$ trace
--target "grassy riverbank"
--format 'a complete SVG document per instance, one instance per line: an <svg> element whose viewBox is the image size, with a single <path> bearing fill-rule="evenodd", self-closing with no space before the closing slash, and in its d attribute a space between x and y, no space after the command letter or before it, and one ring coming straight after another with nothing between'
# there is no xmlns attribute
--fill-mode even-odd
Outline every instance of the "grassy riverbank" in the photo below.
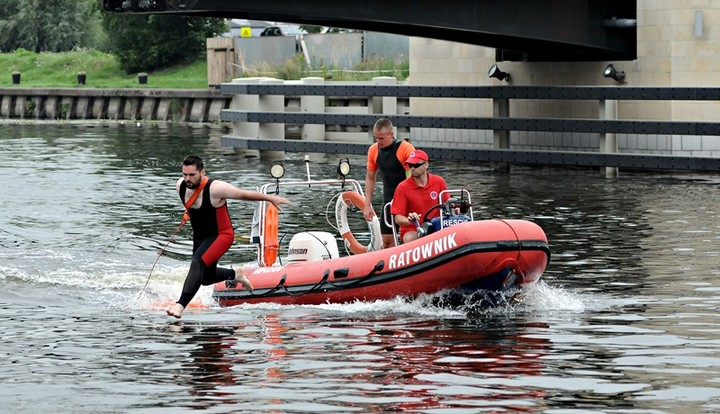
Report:
<svg viewBox="0 0 720 414"><path fill-rule="evenodd" d="M182 89L207 89L207 63L204 57L188 65L148 73L148 85L139 85L137 74L127 74L123 71L113 55L93 50L84 50L60 53L36 53L24 50L11 53L0 54L0 68L5 68L5 73L0 73L0 87L60 88L75 87L100 88L134 88L138 87ZM281 67L262 68L256 76L268 76L286 79L296 79L309 76L324 76L332 80L368 80L375 76L395 76L399 79L404 79L410 74L407 62L394 63L381 60L364 62L352 71L343 72L330 69L312 72L296 59ZM21 85L13 85L11 73L15 71L21 72ZM86 83L83 87L77 84L77 72L86 72Z"/></svg>
<svg viewBox="0 0 720 414"><path fill-rule="evenodd" d="M165 88L184 89L207 88L207 65L204 58L189 65L149 73L147 85L138 85L137 74L126 74L112 55L94 50L87 50L59 53L36 53L23 50L19 50L13 53L0 54L0 67L7 69L0 77L0 87L13 87L11 72L18 70L21 74L21 87L48 88L79 87L77 83L77 72L86 72L86 88L130 88L142 86L150 88Z"/></svg>

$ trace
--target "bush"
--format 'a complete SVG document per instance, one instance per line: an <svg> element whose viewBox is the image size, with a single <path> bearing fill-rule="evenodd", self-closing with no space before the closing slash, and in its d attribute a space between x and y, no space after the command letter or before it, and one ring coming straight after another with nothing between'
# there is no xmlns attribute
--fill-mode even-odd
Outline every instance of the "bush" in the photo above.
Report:
<svg viewBox="0 0 720 414"><path fill-rule="evenodd" d="M404 57L395 59L373 56L361 62L351 69L342 69L335 67L328 67L322 63L319 70L314 70L308 66L302 54L297 54L294 58L289 60L283 65L274 65L262 64L255 68L246 71L243 76L247 77L262 76L268 76L286 80L293 80L313 76L319 76L329 80L338 81L366 81L378 76L391 76L401 80L407 79L409 75L409 61Z"/></svg>
<svg viewBox="0 0 720 414"><path fill-rule="evenodd" d="M226 31L226 24L224 19L215 18L159 15L120 15L104 14L103 19L103 25L108 35L111 48L110 52L116 56L122 68L128 73L143 71L149 71L194 61L205 52L206 38L215 36Z"/></svg>
<svg viewBox="0 0 720 414"><path fill-rule="evenodd" d="M39 0L1 0L0 5L0 52L11 52L19 48L23 48L35 52L54 52L69 51L86 45L84 41L91 25L91 17L95 12L89 0L80 1L74 0L57 0L53 1Z"/></svg>

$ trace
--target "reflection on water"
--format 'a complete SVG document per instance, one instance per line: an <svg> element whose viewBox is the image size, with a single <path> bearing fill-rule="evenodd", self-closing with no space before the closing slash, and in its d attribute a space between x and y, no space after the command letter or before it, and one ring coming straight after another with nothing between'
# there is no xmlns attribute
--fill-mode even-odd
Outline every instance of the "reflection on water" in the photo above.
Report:
<svg viewBox="0 0 720 414"><path fill-rule="evenodd" d="M6 125L0 132L0 150L5 156L0 172L5 179L0 205L0 354L5 362L0 373L0 401L7 412L175 412L194 409L210 412L629 412L712 412L720 410L719 321L720 285L717 281L720 231L718 177L711 175L624 173L619 179L607 180L590 171L516 167L511 174L496 174L483 164L432 161L431 171L442 175L451 187L464 186L472 192L476 217L533 219L545 229L554 255L541 283L524 292L519 301L488 309L442 307L442 297L304 307L261 305L222 309L212 304L208 288L201 291L203 306L189 309L182 321L168 320L160 310L180 292L191 249L189 229L184 229L159 262L144 295L137 296L158 253L178 224L183 211L174 189L179 163L190 152L205 157L209 174L250 190L266 182L267 161L241 157L220 145L222 127L167 125L27 125ZM285 194L294 202L282 224L291 231L325 222L325 207L298 192ZM231 202L231 217L239 235L249 234L252 204ZM306 172L302 154L287 154L287 179L304 179ZM224 260L233 264L255 259L253 248L239 241ZM311 164L313 177L333 176L338 157L328 156ZM363 157L352 156L353 178L364 179Z"/></svg>
<svg viewBox="0 0 720 414"><path fill-rule="evenodd" d="M454 406L481 407L505 406L509 409L526 409L533 405L533 400L544 397L545 392L503 382L541 375L544 367L542 360L548 353L548 341L531 337L530 333L543 330L547 326L539 322L516 327L509 323L486 324L462 320L448 322L410 319L399 322L396 317L373 318L348 316L340 318L312 315L301 315L289 318L279 313L269 312L247 326L183 327L176 333L184 338L177 345L188 348L189 359L178 381L188 384L188 399L182 406L206 409L220 405L228 405L240 411L259 405L281 409L300 405L306 410L332 411L354 407L365 412L403 411L438 409L447 406L446 399L452 398ZM252 329L262 340L254 343L242 340ZM237 399L246 392L256 397L243 402ZM485 381L493 383L490 388L481 384ZM514 403L508 404L509 395Z"/></svg>

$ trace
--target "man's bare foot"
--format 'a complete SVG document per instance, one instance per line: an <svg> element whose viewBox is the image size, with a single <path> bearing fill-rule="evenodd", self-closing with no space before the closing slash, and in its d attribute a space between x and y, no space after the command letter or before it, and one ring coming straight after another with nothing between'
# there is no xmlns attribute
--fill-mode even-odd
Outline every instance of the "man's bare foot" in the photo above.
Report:
<svg viewBox="0 0 720 414"><path fill-rule="evenodd" d="M245 276L241 268L240 270L235 269L235 277L238 283L239 282L243 286L245 290L251 291L253 290L253 286L249 279Z"/></svg>
<svg viewBox="0 0 720 414"><path fill-rule="evenodd" d="M166 312L168 316L172 316L179 319L182 315L184 308L181 304L177 303L176 304L166 310Z"/></svg>

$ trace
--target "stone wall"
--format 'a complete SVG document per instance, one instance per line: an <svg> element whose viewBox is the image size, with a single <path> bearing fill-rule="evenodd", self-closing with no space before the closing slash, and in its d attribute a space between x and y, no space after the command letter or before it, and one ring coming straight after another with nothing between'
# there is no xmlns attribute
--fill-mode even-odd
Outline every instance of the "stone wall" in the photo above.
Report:
<svg viewBox="0 0 720 414"><path fill-rule="evenodd" d="M229 107L231 98L212 90L137 89L43 88L0 88L0 119L17 119L40 120L52 119L83 120L147 120L197 122L210 122L219 121L221 109Z"/></svg>

